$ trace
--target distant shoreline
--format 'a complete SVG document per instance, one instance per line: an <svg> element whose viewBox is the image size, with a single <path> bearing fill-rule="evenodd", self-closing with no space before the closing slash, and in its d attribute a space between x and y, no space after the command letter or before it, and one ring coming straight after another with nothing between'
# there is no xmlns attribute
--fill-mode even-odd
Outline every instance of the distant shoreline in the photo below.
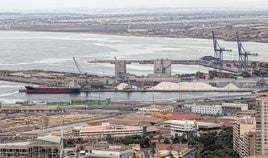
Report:
<svg viewBox="0 0 268 158"><path fill-rule="evenodd" d="M76 33L87 34L104 35L118 36L141 37L151 37L160 38L160 37L167 38L176 38L181 39L185 38L196 39L202 39L209 40L212 38L204 37L196 37L186 36L180 37L160 35L155 35L137 34L132 34L125 32L127 33L116 33L98 32L92 32L77 30L73 30L69 31L65 30L0 30L0 32L42 32L59 33ZM268 40L264 41L248 40L243 42L247 42L264 43L268 43ZM223 41L236 42L236 40L230 40L221 38L217 38Z"/></svg>

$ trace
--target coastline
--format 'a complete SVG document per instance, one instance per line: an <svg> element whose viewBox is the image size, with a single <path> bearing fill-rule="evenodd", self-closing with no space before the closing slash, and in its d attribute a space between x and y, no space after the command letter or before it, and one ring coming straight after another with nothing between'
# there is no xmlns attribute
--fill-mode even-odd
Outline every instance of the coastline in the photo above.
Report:
<svg viewBox="0 0 268 158"><path fill-rule="evenodd" d="M119 33L113 32L108 32L110 33L104 32L91 32L79 30L30 30L13 29L9 30L0 30L0 32L42 32L61 33L74 33L98 35L103 35L120 36L139 37L143 37L162 38L160 37L167 38L173 38L182 39L186 38L193 39L200 39L209 40L212 38L210 37L202 37L182 36L164 35L152 35L136 33L120 32ZM257 40L243 40L243 42L247 42L264 43L268 43L268 39L263 41ZM236 39L227 39L219 37L217 38L220 39L220 40L228 42L236 42Z"/></svg>

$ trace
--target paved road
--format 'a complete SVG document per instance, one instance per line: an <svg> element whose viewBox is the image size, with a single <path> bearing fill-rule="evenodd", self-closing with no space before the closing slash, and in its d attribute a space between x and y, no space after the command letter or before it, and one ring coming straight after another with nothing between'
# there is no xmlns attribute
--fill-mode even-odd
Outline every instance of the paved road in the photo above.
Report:
<svg viewBox="0 0 268 158"><path fill-rule="evenodd" d="M144 154L144 158L150 158L150 149L148 148L142 148L141 150Z"/></svg>
<svg viewBox="0 0 268 158"><path fill-rule="evenodd" d="M74 126L80 125L81 123L101 121L106 121L115 116L113 116L112 114L112 116L108 116L92 119L88 119L75 122L62 125L62 126L49 127L44 129L39 129L25 132L21 132L20 134L35 133L41 134L44 133L49 133L54 131L63 129L70 128Z"/></svg>
<svg viewBox="0 0 268 158"><path fill-rule="evenodd" d="M195 158L195 153L194 155L195 150L191 150L182 157L184 158Z"/></svg>

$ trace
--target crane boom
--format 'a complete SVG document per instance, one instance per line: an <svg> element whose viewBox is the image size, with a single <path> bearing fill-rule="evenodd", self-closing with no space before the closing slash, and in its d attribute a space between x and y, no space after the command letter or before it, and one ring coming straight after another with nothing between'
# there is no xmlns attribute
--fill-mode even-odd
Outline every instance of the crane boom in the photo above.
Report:
<svg viewBox="0 0 268 158"><path fill-rule="evenodd" d="M76 67L78 70L80 74L81 75L85 75L86 84L88 84L88 82L90 75L86 73L84 73L81 69L80 65L79 64L76 60L74 56L73 58L74 62Z"/></svg>
<svg viewBox="0 0 268 158"><path fill-rule="evenodd" d="M73 58L75 65L77 68L80 74L84 74L83 73L81 70L80 66L76 60L74 56Z"/></svg>

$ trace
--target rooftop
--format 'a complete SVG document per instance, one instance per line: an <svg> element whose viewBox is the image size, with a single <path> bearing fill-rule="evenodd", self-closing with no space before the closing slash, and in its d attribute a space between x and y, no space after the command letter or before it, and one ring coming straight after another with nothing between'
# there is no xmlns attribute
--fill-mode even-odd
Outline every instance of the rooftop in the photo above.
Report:
<svg viewBox="0 0 268 158"><path fill-rule="evenodd" d="M165 121L165 123L172 124L193 124L193 125L197 122L190 120L167 120L169 121Z"/></svg>
<svg viewBox="0 0 268 158"><path fill-rule="evenodd" d="M60 144L61 142L61 137L50 135L46 135L48 136L38 137L38 140L41 140L55 143Z"/></svg>
<svg viewBox="0 0 268 158"><path fill-rule="evenodd" d="M156 143L156 148L159 150L170 150L172 147L172 150L177 151L181 151L183 149L188 149L188 145L186 144L172 144L172 146L169 144L160 143Z"/></svg>
<svg viewBox="0 0 268 158"><path fill-rule="evenodd" d="M141 109L154 110L164 110L168 108L173 108L173 106L169 105L152 105L150 106L139 108L139 111Z"/></svg>
<svg viewBox="0 0 268 158"><path fill-rule="evenodd" d="M204 119L202 115L198 114L185 113L181 112L172 112L168 113L156 113L155 116L158 117L159 117L171 120L202 120Z"/></svg>
<svg viewBox="0 0 268 158"><path fill-rule="evenodd" d="M96 126L78 126L73 128L81 131L79 132L88 132L103 131L107 131L124 130L139 130L143 127L139 126L131 126L119 125L115 125L108 123L103 123L102 125Z"/></svg>
<svg viewBox="0 0 268 158"><path fill-rule="evenodd" d="M220 124L215 123L203 122L197 122L198 127L207 128L219 128L223 126Z"/></svg>

